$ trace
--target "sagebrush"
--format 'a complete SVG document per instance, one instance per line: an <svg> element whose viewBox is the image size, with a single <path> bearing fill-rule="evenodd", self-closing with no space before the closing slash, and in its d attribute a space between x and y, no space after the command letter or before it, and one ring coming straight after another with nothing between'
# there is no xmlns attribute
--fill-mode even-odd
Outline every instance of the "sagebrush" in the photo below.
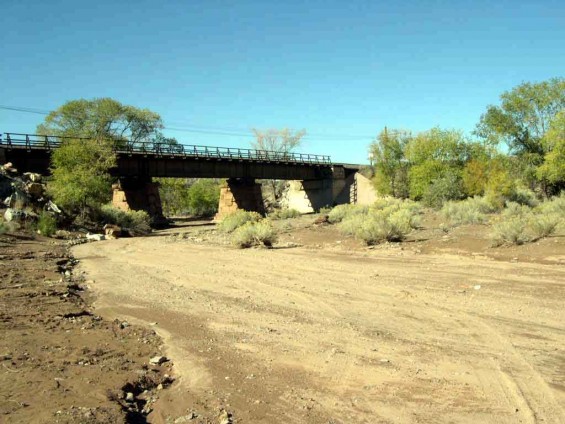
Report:
<svg viewBox="0 0 565 424"><path fill-rule="evenodd" d="M402 241L408 233L419 226L419 219L420 207L416 202L391 198L378 199L372 206L344 205L338 206L331 211L329 215L330 222L338 222L340 231L345 234L354 236L368 245L373 245L385 241Z"/></svg>
<svg viewBox="0 0 565 424"><path fill-rule="evenodd" d="M276 231L271 223L267 218L260 221L249 221L235 230L232 234L231 241L235 246L242 248L248 248L253 246L262 245L270 248L277 240L277 235Z"/></svg>
<svg viewBox="0 0 565 424"><path fill-rule="evenodd" d="M450 224L454 225L473 224L478 224L485 223L488 219L487 215L495 212L499 209L495 204L491 203L488 198L478 196L461 201L450 201L445 203L440 212L443 217L448 220Z"/></svg>
<svg viewBox="0 0 565 424"><path fill-rule="evenodd" d="M224 217L222 221L217 226L218 230L225 233L230 233L242 226L248 222L256 222L262 219L260 214L256 212L250 212L242 210L238 210Z"/></svg>
<svg viewBox="0 0 565 424"><path fill-rule="evenodd" d="M143 211L124 211L110 205L103 205L100 209L101 220L106 224L111 224L116 225L124 229L128 229L135 233L144 234L149 233L151 230L150 224L151 220L147 212Z"/></svg>
<svg viewBox="0 0 565 424"><path fill-rule="evenodd" d="M278 209L270 214L269 213L269 218L275 220L281 220L295 218L301 215L301 214L298 210L294 209Z"/></svg>

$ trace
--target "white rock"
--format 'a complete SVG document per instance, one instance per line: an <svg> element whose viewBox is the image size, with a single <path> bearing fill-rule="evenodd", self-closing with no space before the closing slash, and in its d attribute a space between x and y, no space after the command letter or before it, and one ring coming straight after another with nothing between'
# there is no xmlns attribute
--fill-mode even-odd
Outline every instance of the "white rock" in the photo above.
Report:
<svg viewBox="0 0 565 424"><path fill-rule="evenodd" d="M150 364L157 365L159 365L167 361L167 358L164 356L155 356L150 359Z"/></svg>
<svg viewBox="0 0 565 424"><path fill-rule="evenodd" d="M105 235L101 234L93 234L87 233L86 236L87 240L94 241L98 241L105 240Z"/></svg>

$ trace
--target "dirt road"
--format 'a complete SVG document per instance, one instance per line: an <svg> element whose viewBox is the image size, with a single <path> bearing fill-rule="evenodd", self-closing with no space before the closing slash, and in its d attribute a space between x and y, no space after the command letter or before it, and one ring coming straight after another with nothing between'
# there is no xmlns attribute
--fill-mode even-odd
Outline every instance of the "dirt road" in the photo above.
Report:
<svg viewBox="0 0 565 424"><path fill-rule="evenodd" d="M98 296L96 311L104 316L150 323L163 336L180 383L168 392L152 417L155 423L194 411L202 421L224 408L232 413L235 423L564 423L565 419L565 272L564 266L505 262L479 258L420 254L399 250L258 249L244 250L186 242L171 242L166 236L108 241L78 246L73 252L92 281L91 287Z"/></svg>

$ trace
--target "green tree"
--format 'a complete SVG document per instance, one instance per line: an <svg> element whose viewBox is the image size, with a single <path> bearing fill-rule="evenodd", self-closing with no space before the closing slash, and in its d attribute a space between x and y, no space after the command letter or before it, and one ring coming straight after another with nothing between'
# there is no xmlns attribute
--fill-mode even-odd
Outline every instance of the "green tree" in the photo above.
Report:
<svg viewBox="0 0 565 424"><path fill-rule="evenodd" d="M66 141L63 145L53 152L51 160L52 179L48 185L48 191L59 205L71 212L84 212L87 206L97 208L102 204L108 202L111 196L111 179L109 170L116 165L116 158L113 152L111 143L107 140L92 140L88 141L71 139Z"/></svg>
<svg viewBox="0 0 565 424"><path fill-rule="evenodd" d="M220 184L218 180L214 179L193 179L171 178L158 178L160 196L162 201L163 211L166 216L179 215L208 216L214 215L217 211L219 203L220 189Z"/></svg>
<svg viewBox="0 0 565 424"><path fill-rule="evenodd" d="M464 195L461 184L462 169L470 156L469 144L461 132L453 130L443 130L439 128L434 128L428 131L420 133L410 140L405 149L405 154L410 166L408 173L409 177L410 197L415 200L429 199L433 206L438 206L438 202L460 198Z"/></svg>
<svg viewBox="0 0 565 424"><path fill-rule="evenodd" d="M200 216L212 216L217 212L219 204L220 192L220 185L218 181L213 179L199 179L189 188L187 202L188 210L191 215Z"/></svg>
<svg viewBox="0 0 565 424"><path fill-rule="evenodd" d="M160 130L163 126L159 115L148 110L125 105L108 97L90 100L83 99L70 101L50 113L37 128L37 134L71 137L63 142L62 146L54 151L51 161L52 179L49 185L49 189L56 202L73 212L84 211L87 206L95 209L110 199L112 178L109 173L110 169L116 165L116 158L113 147L116 142L130 142L135 143L158 140L161 135ZM79 137L91 140L78 140Z"/></svg>
<svg viewBox="0 0 565 424"><path fill-rule="evenodd" d="M159 193L161 200L164 215L169 217L186 213L186 207L189 188L193 181L189 179L181 178L156 178L155 180L159 185Z"/></svg>
<svg viewBox="0 0 565 424"><path fill-rule="evenodd" d="M542 163L546 150L542 141L554 116L565 108L565 78L555 78L539 83L524 83L500 95L501 102L500 106L490 105L482 116L476 130L476 134L481 137L484 141L493 145L499 145L502 141L507 145L510 153L519 156L524 165L525 178L535 178L536 172L536 167Z"/></svg>
<svg viewBox="0 0 565 424"><path fill-rule="evenodd" d="M408 162L405 156L405 149L412 137L409 132L401 130L389 130L385 127L383 131L378 135L376 140L371 143L369 150L375 169L374 183L377 190L380 194L389 195L402 198L406 198L409 194L408 171Z"/></svg>
<svg viewBox="0 0 565 424"><path fill-rule="evenodd" d="M161 117L155 112L126 105L110 98L99 98L90 100L82 99L70 101L48 114L44 122L37 127L37 134L105 139L116 141L128 141L134 143L154 140L158 135L163 127Z"/></svg>
<svg viewBox="0 0 565 424"><path fill-rule="evenodd" d="M546 153L544 159L544 163L538 168L538 177L547 181L558 189L565 189L565 111L561 111L555 116L550 125L549 129L542 140Z"/></svg>

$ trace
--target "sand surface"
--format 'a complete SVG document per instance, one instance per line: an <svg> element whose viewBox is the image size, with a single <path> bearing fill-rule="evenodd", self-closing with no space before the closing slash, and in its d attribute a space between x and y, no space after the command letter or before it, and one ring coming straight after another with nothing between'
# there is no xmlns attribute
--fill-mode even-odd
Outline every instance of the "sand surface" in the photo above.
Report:
<svg viewBox="0 0 565 424"><path fill-rule="evenodd" d="M564 423L565 419L565 266L557 264L518 263L444 254L429 254L406 251L289 248L239 250L228 247L186 242L172 242L165 236L98 242L73 248L96 296L96 312L108 318L120 318L152 326L163 338L178 381L164 396L150 419L157 423L193 411L204 422L224 407L238 423Z"/></svg>

